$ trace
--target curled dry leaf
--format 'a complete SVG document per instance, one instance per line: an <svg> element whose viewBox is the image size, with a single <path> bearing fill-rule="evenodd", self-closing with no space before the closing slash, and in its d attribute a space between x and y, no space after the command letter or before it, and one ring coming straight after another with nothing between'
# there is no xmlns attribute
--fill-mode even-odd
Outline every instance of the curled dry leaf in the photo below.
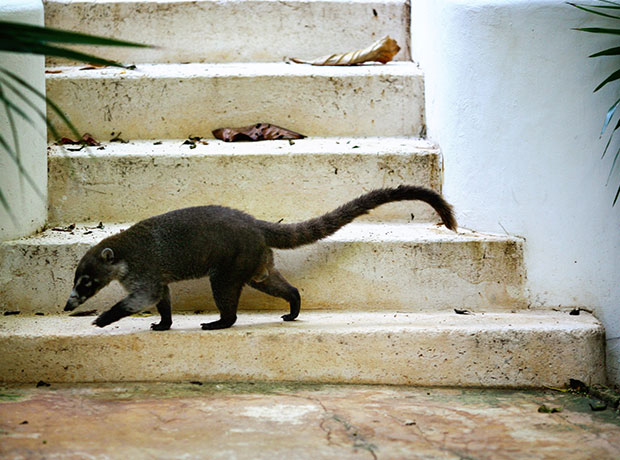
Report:
<svg viewBox="0 0 620 460"><path fill-rule="evenodd" d="M343 54L334 54L321 57L311 61L307 61L294 58L291 59L293 62L307 64L325 66L335 65L344 66L361 64L367 62L379 62L384 64L392 60L400 49L396 41L388 36L386 36L364 49L358 50Z"/></svg>
<svg viewBox="0 0 620 460"><path fill-rule="evenodd" d="M56 144L63 145L78 145L99 146L100 144L93 136L88 133L85 133L80 140L74 140L66 137L62 137Z"/></svg>
<svg viewBox="0 0 620 460"><path fill-rule="evenodd" d="M281 140L294 139L301 139L307 136L272 124L264 123L257 124L241 128L222 128L212 131L213 135L218 139L228 142L251 141L272 140L283 139Z"/></svg>
<svg viewBox="0 0 620 460"><path fill-rule="evenodd" d="M103 68L108 66L105 64L100 64L90 63L90 64L86 66L79 69L80 70L94 70Z"/></svg>

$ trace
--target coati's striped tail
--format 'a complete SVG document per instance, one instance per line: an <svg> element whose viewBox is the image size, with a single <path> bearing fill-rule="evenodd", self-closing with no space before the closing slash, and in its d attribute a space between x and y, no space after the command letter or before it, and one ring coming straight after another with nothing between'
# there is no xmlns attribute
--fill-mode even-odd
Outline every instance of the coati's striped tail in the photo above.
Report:
<svg viewBox="0 0 620 460"><path fill-rule="evenodd" d="M425 202L432 206L439 215L446 227L452 230L456 230L457 224L453 214L452 207L436 192L425 187L401 185L396 188L388 188L373 190L353 200L322 216L299 223L293 224L281 224L262 221L257 222L265 236L266 244L270 247L284 249L293 248L312 243L330 235L356 218L385 203L407 200L417 200Z"/></svg>

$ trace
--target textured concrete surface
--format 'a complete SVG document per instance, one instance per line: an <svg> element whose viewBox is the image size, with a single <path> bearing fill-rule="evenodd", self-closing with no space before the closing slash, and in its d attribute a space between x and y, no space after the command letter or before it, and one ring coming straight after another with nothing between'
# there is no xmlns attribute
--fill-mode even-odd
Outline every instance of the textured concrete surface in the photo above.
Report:
<svg viewBox="0 0 620 460"><path fill-rule="evenodd" d="M290 57L310 58L364 48L383 36L388 34L397 41L401 49L394 59L409 60L409 2L405 0L363 0L344 1L289 0L285 1L263 0L228 1L207 0L189 1L121 0L103 1L45 0L45 23L50 26L155 45L160 48L149 50L125 48L86 48L87 52L127 63L196 62L277 62Z"/></svg>
<svg viewBox="0 0 620 460"><path fill-rule="evenodd" d="M352 223L330 237L312 245L292 250L282 250L275 253L276 265L289 282L299 289L302 297L302 308L425 311L448 308L512 309L526 306L523 288L522 241L515 237L485 234L462 230L458 234L432 224L396 224ZM0 244L0 310L49 313L62 311L72 287L77 263L90 246L125 227L106 224L102 230L93 225L80 226L72 232L49 230L38 236ZM173 310L191 310L214 309L208 279L201 279L171 284ZM285 302L249 288L243 290L240 308L269 309L284 309ZM83 305L83 309L104 308L119 300L124 295L120 285L113 283Z"/></svg>
<svg viewBox="0 0 620 460"><path fill-rule="evenodd" d="M167 381L202 379L212 381L245 381L255 379L272 381L405 384L453 386L518 387L564 386L573 378L591 384L604 383L604 332L599 322L586 312L576 317L563 312L481 313L462 315L449 311L434 313L306 312L302 311L297 322L283 322L277 312L259 313L241 312L235 327L219 331L202 331L199 324L216 319L216 315L174 315L172 329L164 332L151 331L148 326L159 318L126 318L102 330L92 325L92 317L47 316L43 317L8 316L0 324L0 375L3 381L34 382L41 380L58 382Z"/></svg>
<svg viewBox="0 0 620 460"><path fill-rule="evenodd" d="M287 141L229 143L209 139L208 144L182 145L184 140L138 141L127 144L105 143L102 149L97 147L75 151L52 145L49 150L49 225L97 220L107 222L135 221L174 209L196 205L217 204L238 208L267 220L292 222L318 216L372 189L403 184L423 185L441 191L441 162L439 150L427 140L404 138L308 138L294 141L293 146ZM438 221L437 215L428 205L418 202L403 202L378 207L367 218L377 221L410 221L413 213L415 222Z"/></svg>
<svg viewBox="0 0 620 460"><path fill-rule="evenodd" d="M81 70L77 67L58 67L53 69L62 73L47 74L47 95L59 105L81 132L88 132L100 140L107 140L121 132L124 139L184 138L190 135L212 138L211 131L218 128L245 126L260 122L272 123L309 136L418 136L424 131L424 86L422 74L415 64L410 62L391 62L385 65L365 65L342 68L276 63L182 64L140 64L135 71L112 68ZM55 113L48 111L49 120L61 126ZM60 135L70 135L68 128L60 127Z"/></svg>
<svg viewBox="0 0 620 460"><path fill-rule="evenodd" d="M179 384L125 384L35 387L5 387L0 390L0 456L7 460L63 458L68 459L312 459L517 460L612 460L620 457L620 416L610 410L592 412L588 398L575 394L548 391L504 391L393 387L272 385L259 383L205 385ZM538 413L541 405L561 410L555 413Z"/></svg>

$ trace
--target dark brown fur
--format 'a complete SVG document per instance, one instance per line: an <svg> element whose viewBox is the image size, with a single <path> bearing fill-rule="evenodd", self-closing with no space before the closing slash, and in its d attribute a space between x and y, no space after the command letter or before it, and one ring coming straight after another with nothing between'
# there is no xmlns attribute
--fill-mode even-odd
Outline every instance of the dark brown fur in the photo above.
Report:
<svg viewBox="0 0 620 460"><path fill-rule="evenodd" d="M279 224L259 220L241 211L219 206L201 206L181 209L146 219L118 234L108 237L89 250L80 261L76 271L73 291L64 310L74 309L114 279L118 279L130 294L97 318L93 324L102 327L156 303L161 322L152 324L153 330L168 330L172 324L170 298L168 284L172 282L209 276L215 302L220 314L220 320L202 324L202 329L216 329L227 328L235 324L239 295L246 284L265 293L288 300L291 312L281 317L286 321L292 321L299 315L300 297L298 290L287 282L274 266L272 248L289 249L312 243L328 236L356 218L385 203L404 200L421 200L433 206L448 229L456 230L456 223L450 205L437 193L427 188L414 186L400 186L396 188L378 189L363 195L320 217L296 224Z"/></svg>

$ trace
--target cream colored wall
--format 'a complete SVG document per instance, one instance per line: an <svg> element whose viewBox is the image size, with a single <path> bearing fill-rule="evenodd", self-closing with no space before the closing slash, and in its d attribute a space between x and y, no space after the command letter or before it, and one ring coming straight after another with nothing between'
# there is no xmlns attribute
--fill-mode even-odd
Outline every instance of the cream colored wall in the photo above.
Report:
<svg viewBox="0 0 620 460"><path fill-rule="evenodd" d="M16 238L33 233L44 225L47 217L47 174L46 129L44 121L3 85L6 96L19 105L34 123L35 127L18 115L14 115L16 138L15 140L4 105L0 103L0 133L4 139L18 155L22 165L36 185L39 194L19 170L15 162L4 147L0 145L0 188L10 208L8 213L4 206L0 206L0 241ZM2 52L0 56L0 67L13 72L43 93L45 89L44 58L39 56ZM43 6L41 0L0 0L0 20L43 25ZM45 113L45 102L33 95L30 99L38 106L41 113Z"/></svg>
<svg viewBox="0 0 620 460"><path fill-rule="evenodd" d="M620 179L618 172L606 183L617 145L605 159L600 160L606 139L598 139L605 113L618 96L617 83L593 94L592 89L620 66L617 59L587 59L588 54L618 45L614 36L602 37L572 30L576 27L619 25L578 10L559 0L412 0L412 54L425 72L427 120L429 137L438 142L444 155L445 169L444 192L457 210L460 224L477 230L506 232L526 237L525 255L529 301L535 307L579 306L592 309L606 327L608 374L613 383L620 384L620 206L611 207ZM573 350L556 350L570 358Z"/></svg>

